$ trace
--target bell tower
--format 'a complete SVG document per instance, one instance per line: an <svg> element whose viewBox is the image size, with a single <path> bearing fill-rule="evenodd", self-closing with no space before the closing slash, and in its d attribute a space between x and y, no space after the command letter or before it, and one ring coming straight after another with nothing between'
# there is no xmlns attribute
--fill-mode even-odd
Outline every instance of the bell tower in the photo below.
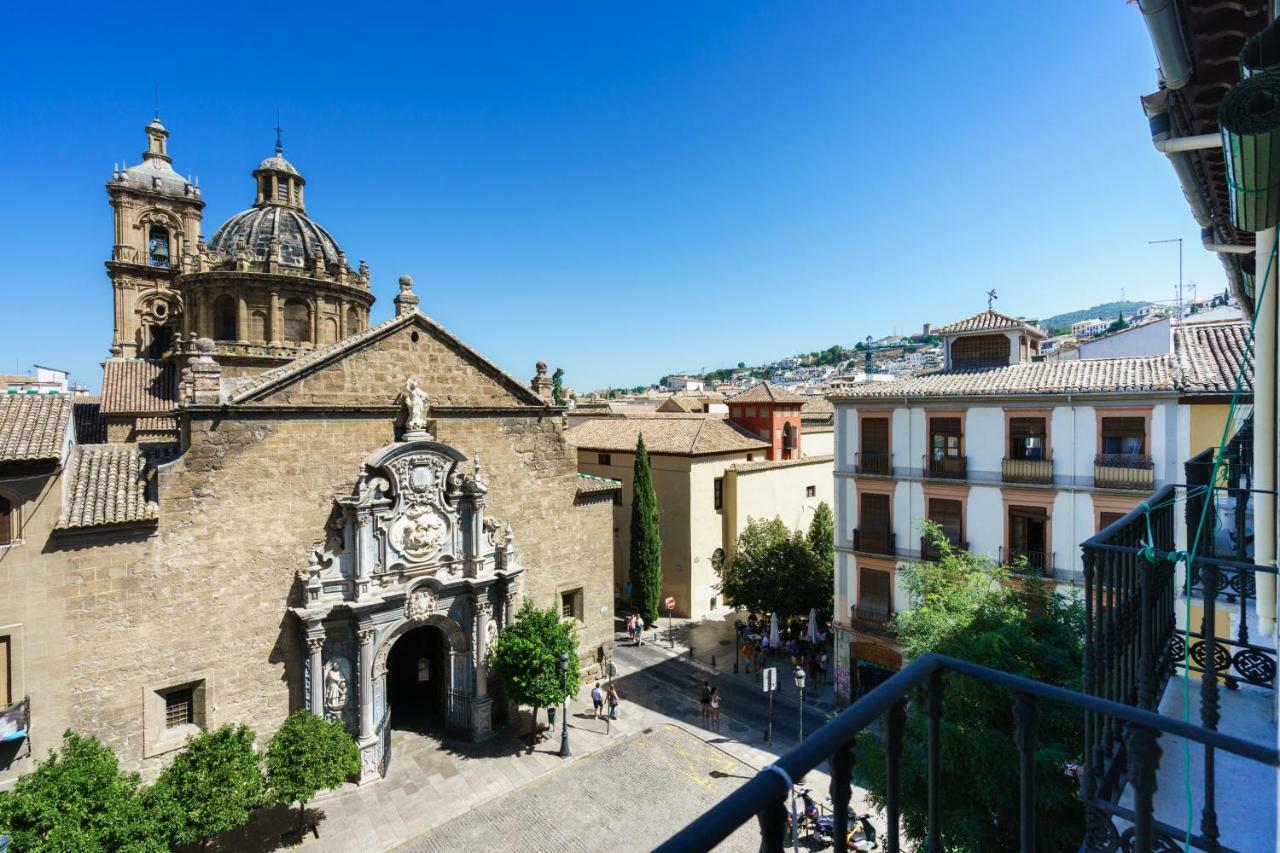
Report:
<svg viewBox="0 0 1280 853"><path fill-rule="evenodd" d="M182 297L173 284L177 276L192 268L202 240L200 230L203 206L198 183L175 172L168 150L168 131L157 117L144 128L148 142L140 163L130 166L118 163L106 187L114 217L114 241L111 258L105 263L113 288L114 327L111 348L112 357L159 359L171 348L184 308Z"/></svg>

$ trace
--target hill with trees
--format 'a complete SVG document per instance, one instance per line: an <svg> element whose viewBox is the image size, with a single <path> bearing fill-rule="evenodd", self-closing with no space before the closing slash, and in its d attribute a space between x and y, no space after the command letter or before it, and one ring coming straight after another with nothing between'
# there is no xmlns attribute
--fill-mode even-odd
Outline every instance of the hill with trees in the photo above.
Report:
<svg viewBox="0 0 1280 853"><path fill-rule="evenodd" d="M1110 322L1124 315L1125 319L1131 319L1137 310L1152 303L1140 301L1116 301L1093 306L1089 308L1062 313L1041 319L1039 325L1043 330L1064 329L1069 331L1072 324L1083 320L1096 318Z"/></svg>

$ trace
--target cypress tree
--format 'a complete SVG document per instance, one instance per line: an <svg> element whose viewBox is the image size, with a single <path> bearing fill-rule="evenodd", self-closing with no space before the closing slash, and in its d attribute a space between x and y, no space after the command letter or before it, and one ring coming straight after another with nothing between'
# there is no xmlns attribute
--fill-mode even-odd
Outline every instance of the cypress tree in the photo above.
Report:
<svg viewBox="0 0 1280 853"><path fill-rule="evenodd" d="M638 439L636 448L633 481L633 494L630 524L630 575L633 602L648 626L657 624L662 585L661 552L662 548L659 524L659 509L653 484L649 458L641 435Z"/></svg>

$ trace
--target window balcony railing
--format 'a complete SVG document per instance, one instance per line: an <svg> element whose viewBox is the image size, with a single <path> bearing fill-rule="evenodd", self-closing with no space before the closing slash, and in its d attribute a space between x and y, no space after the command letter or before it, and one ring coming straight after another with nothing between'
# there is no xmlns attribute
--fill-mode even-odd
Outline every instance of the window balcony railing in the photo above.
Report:
<svg viewBox="0 0 1280 853"><path fill-rule="evenodd" d="M896 534L890 531L878 530L871 528L855 528L853 532L853 546L855 551L860 551L865 553L892 556L896 555Z"/></svg>
<svg viewBox="0 0 1280 853"><path fill-rule="evenodd" d="M937 457L925 455L927 476L934 478L963 480L967 479L967 457L961 456L949 456Z"/></svg>
<svg viewBox="0 0 1280 853"><path fill-rule="evenodd" d="M1084 849L1180 849L1181 831L1154 819L1154 799L1158 785L1159 737L1164 734L1187 739L1209 751L1220 750L1272 767L1280 766L1278 751L1127 704L1043 683L960 660L930 653L923 655L879 685L657 848L660 853L710 851L753 818L759 822L761 851L776 853L791 849L786 824L792 783L824 764L830 769L835 851L848 851L849 811L852 795L854 738L882 720L887 795L884 808L885 850L901 850L901 765L907 707L913 693L923 692L923 713L927 714L927 835L921 850L939 850L946 817L942 784L942 692L962 678L1006 688L1012 695L1013 716L1019 723L1014 736L1020 772L1019 799L1020 849L1026 853L1040 849L1037 831L1036 729L1042 703L1067 706L1085 714L1090 730L1113 731L1132 745L1126 767L1133 791L1132 808L1110 807L1092 815L1080 829ZM1090 812L1098 807L1088 763L1081 793ZM1111 823L1111 815L1119 816L1122 829Z"/></svg>
<svg viewBox="0 0 1280 853"><path fill-rule="evenodd" d="M1030 484L1053 485L1053 464L1051 459L1004 458L1002 462L1002 478L1004 482Z"/></svg>
<svg viewBox="0 0 1280 853"><path fill-rule="evenodd" d="M1012 547L1006 549L1002 547L999 550L1001 562L1009 567L1017 574L1039 577L1052 577L1054 570L1055 553L1039 549L1016 548Z"/></svg>
<svg viewBox="0 0 1280 853"><path fill-rule="evenodd" d="M894 617L890 604L887 600L868 599L860 599L851 610L853 627L864 632L884 635L890 633L890 625Z"/></svg>
<svg viewBox="0 0 1280 853"><path fill-rule="evenodd" d="M942 558L940 548L936 545L926 536L922 536L920 540L920 554L922 559L928 561L936 561ZM948 537L948 540L953 550L965 552L969 551L969 543Z"/></svg>
<svg viewBox="0 0 1280 853"><path fill-rule="evenodd" d="M1148 455L1134 454L1098 454L1095 459L1094 479L1095 486L1106 488L1149 490L1154 488L1154 475L1152 458Z"/></svg>
<svg viewBox="0 0 1280 853"><path fill-rule="evenodd" d="M891 454L880 452L864 452L855 453L855 473L862 475L868 474L873 475L888 475L892 473Z"/></svg>

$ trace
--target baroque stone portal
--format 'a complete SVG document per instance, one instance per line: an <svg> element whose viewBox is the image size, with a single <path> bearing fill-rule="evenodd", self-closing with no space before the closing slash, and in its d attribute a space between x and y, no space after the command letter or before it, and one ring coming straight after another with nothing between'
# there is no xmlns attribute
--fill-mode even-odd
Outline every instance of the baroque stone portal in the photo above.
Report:
<svg viewBox="0 0 1280 853"><path fill-rule="evenodd" d="M366 457L352 494L335 497L335 519L299 576L305 604L295 608L310 654L304 677L307 707L315 713L342 720L357 738L362 752L362 782L382 776L388 759L390 706L387 700L387 659L394 642L413 628L431 624L442 632L446 648L440 711L449 733L477 741L491 734L494 705L489 697L484 658L499 629L514 615L520 572L511 527L484 515L487 491L475 459L470 474L464 470L465 456L454 448L425 438L395 442ZM426 395L415 403L409 393L415 382L406 383L406 424L419 424Z"/></svg>

